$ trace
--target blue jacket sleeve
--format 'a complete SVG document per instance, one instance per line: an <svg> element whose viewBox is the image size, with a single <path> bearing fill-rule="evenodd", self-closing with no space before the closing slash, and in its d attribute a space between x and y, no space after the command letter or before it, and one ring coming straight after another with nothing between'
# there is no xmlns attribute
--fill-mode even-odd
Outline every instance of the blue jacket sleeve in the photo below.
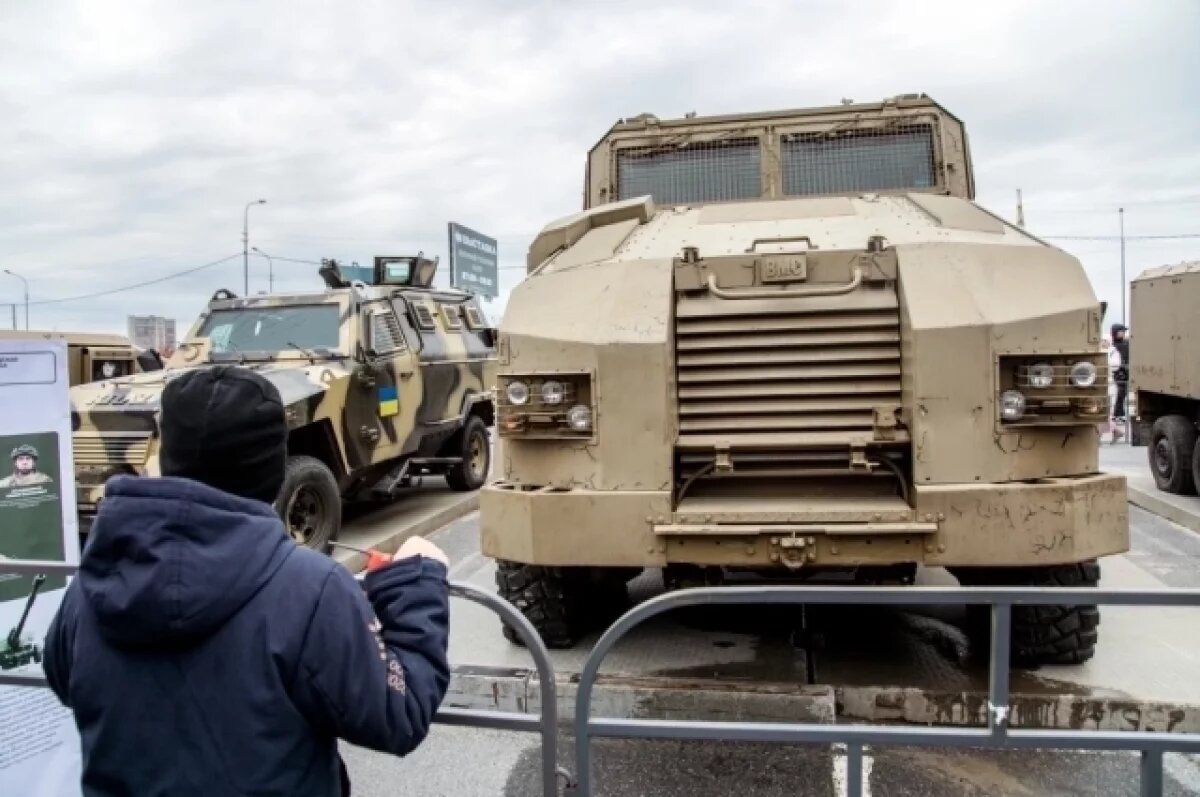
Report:
<svg viewBox="0 0 1200 797"><path fill-rule="evenodd" d="M58 610L54 616L44 641L43 664L44 673L51 689L63 705L70 708L69 695L70 668L73 634L73 585L66 592Z"/></svg>
<svg viewBox="0 0 1200 797"><path fill-rule="evenodd" d="M447 654L449 612L445 566L435 561L414 556L368 574L366 581L367 601L362 588L346 570L337 566L326 580L303 644L294 693L298 706L316 726L351 743L374 750L405 756L423 741L450 682Z"/></svg>

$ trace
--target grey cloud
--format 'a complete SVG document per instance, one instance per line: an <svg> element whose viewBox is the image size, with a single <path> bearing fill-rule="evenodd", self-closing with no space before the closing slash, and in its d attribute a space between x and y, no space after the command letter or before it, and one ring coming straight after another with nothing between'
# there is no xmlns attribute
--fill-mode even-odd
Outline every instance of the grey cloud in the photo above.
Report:
<svg viewBox="0 0 1200 797"><path fill-rule="evenodd" d="M527 243L545 222L579 209L585 153L616 119L648 110L663 116L789 107L926 90L962 117L971 133L981 201L1011 219L1014 190L1024 188L1030 218L1046 232L1077 233L1111 229L1114 203L1200 193L1200 165L1193 153L1200 117L1195 108L1200 51L1189 39L1200 26L1200 8L1187 0L1157 3L1132 12L1117 4L1028 2L984 7L951 2L849 6L833 2L575 2L474 0L452 4L374 3L342 7L316 2L248 4L223 0L189 8L115 4L25 5L0 28L0 144L9 156L0 163L0 261L30 275L36 299L84 293L200 264L239 251L243 203L263 195L270 203L251 212L252 242L273 255L313 260L329 255L362 262L381 252L444 251L445 221L456 220L499 237L505 290L521 277ZM35 307L35 323L121 329L126 312L157 312L187 323L216 287L241 288L241 259L179 280L102 300ZM1191 225L1196 204L1131 205L1131 229L1178 232ZM1100 290L1115 284L1116 254L1108 241L1075 246ZM276 260L277 283L290 290L319 286L313 267ZM1181 245L1131 247L1130 266L1185 253ZM265 288L266 263L251 262L255 289ZM0 304L16 289L0 278Z"/></svg>

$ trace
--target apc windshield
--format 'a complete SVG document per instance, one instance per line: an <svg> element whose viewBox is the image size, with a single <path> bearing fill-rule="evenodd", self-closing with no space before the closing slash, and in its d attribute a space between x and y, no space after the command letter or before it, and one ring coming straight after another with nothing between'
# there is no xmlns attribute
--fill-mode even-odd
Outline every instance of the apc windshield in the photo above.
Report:
<svg viewBox="0 0 1200 797"><path fill-rule="evenodd" d="M340 307L334 304L295 306L275 306L251 308L214 310L198 334L210 341L210 353L218 355L243 355L257 353L274 353L304 349L312 351L339 349Z"/></svg>

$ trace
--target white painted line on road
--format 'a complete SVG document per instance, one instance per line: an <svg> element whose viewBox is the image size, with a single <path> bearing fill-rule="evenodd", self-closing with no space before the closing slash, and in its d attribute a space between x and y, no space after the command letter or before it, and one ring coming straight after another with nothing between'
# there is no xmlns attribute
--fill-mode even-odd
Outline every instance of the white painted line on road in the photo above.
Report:
<svg viewBox="0 0 1200 797"><path fill-rule="evenodd" d="M1188 793L1200 793L1200 764L1198 764L1195 756L1175 753L1168 753L1163 757L1164 771L1186 789Z"/></svg>
<svg viewBox="0 0 1200 797"><path fill-rule="evenodd" d="M832 781L835 797L848 797L849 792L848 781L848 764L845 744L834 744L832 759ZM869 748L864 745L862 760L862 797L871 797L870 779L873 768L873 758L869 753Z"/></svg>
<svg viewBox="0 0 1200 797"><path fill-rule="evenodd" d="M449 572L449 579L459 581L475 581L475 577L492 563L490 559L477 552L469 555L456 564Z"/></svg>

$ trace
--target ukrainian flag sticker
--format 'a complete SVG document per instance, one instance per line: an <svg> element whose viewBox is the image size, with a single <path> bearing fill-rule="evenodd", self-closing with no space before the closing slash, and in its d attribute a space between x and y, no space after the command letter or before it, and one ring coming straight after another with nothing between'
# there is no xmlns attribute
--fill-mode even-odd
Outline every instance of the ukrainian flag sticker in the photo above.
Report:
<svg viewBox="0 0 1200 797"><path fill-rule="evenodd" d="M395 386L381 386L379 389L379 413L380 417L390 417L399 414L399 403L397 390Z"/></svg>

